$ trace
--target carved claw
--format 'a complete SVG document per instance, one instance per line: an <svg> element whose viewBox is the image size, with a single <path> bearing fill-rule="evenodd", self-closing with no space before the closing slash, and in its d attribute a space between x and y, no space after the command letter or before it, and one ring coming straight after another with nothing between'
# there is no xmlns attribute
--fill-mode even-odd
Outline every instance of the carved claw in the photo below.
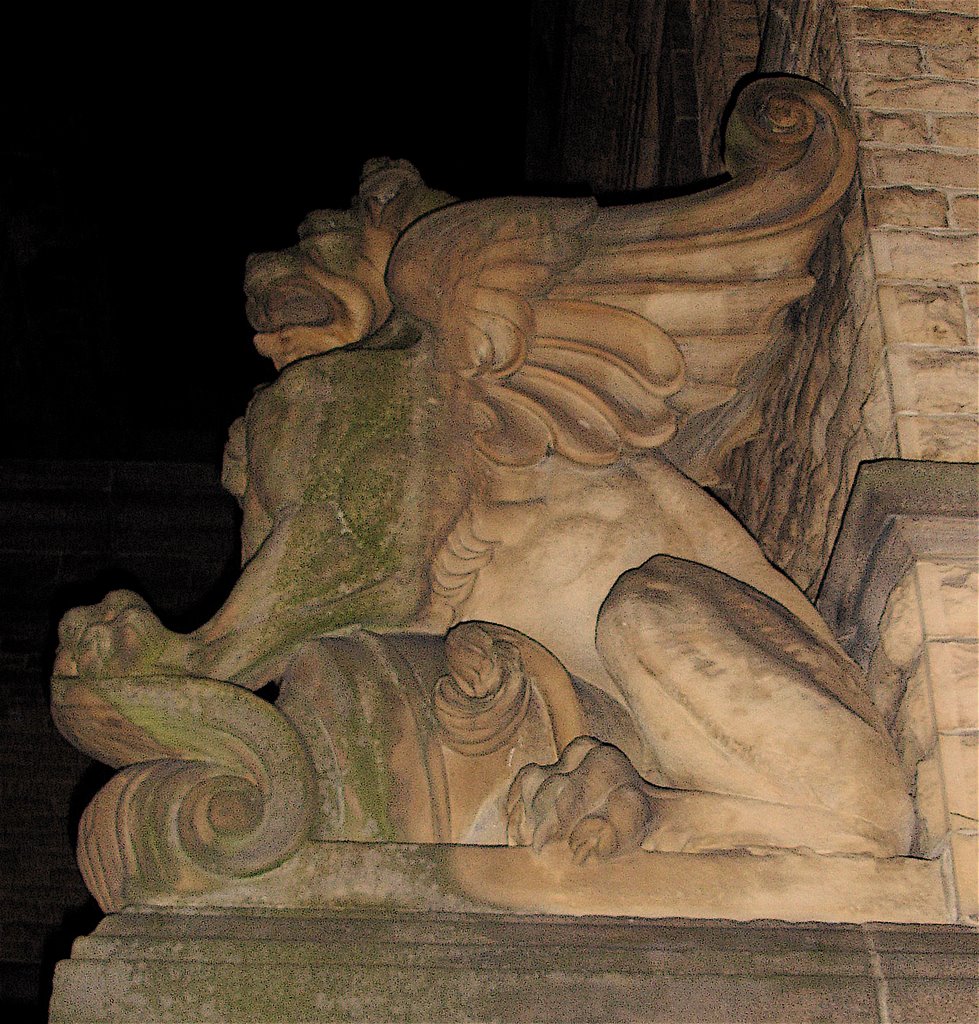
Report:
<svg viewBox="0 0 979 1024"><path fill-rule="evenodd" d="M640 777L624 753L617 748L589 737L578 737L568 745L555 765L530 764L521 769L511 787L506 801L508 845L532 846L538 851L552 843L567 842L576 863L583 864L592 858L605 859L638 849L648 834L653 819L655 788Z"/></svg>
<svg viewBox="0 0 979 1024"><path fill-rule="evenodd" d="M98 604L74 608L66 614L59 625L59 646L55 656L54 674L58 676L97 678L144 675L163 664L170 668L181 668L186 666L191 647L190 639L167 630L142 597L130 591L121 590L111 592Z"/></svg>

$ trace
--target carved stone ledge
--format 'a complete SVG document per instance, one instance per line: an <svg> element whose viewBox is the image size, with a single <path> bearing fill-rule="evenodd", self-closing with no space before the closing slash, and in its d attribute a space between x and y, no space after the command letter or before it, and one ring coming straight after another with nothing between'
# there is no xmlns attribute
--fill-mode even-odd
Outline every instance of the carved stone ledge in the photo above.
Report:
<svg viewBox="0 0 979 1024"><path fill-rule="evenodd" d="M878 642L880 621L889 595L915 562L926 558L975 557L979 546L979 464L910 461L897 459L863 463L857 475L842 525L817 601L819 610L851 657L866 669Z"/></svg>
<svg viewBox="0 0 979 1024"><path fill-rule="evenodd" d="M793 925L776 922L662 921L408 914L383 909L303 916L262 912L200 914L148 912L113 914L90 936L76 941L72 959L59 964L51 1007L51 1024L198 1021L251 1022L402 1021L447 1022L616 1021L869 1022L884 1020L973 1020L975 1007L974 970L979 934L963 928L897 925Z"/></svg>
<svg viewBox="0 0 979 1024"><path fill-rule="evenodd" d="M640 851L611 860L576 865L567 849L554 845L537 854L532 848L417 844L319 842L305 846L287 862L257 878L228 879L206 892L175 892L145 900L142 905L197 912L270 908L301 912L389 908L415 912L593 915L657 918L721 918L746 921L767 918L786 921L867 922L873 921L942 923L949 921L938 862L908 858L832 857L783 852L759 856L740 853L684 854Z"/></svg>

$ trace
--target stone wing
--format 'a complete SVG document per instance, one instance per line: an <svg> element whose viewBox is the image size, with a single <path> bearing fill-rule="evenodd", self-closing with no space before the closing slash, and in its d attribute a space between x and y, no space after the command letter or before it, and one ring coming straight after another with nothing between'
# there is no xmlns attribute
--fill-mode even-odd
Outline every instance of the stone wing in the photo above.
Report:
<svg viewBox="0 0 979 1024"><path fill-rule="evenodd" d="M677 464L702 477L707 461L744 434L754 388L784 350L787 310L814 287L807 267L855 173L855 140L839 102L822 88L802 79L771 77L752 81L738 96L726 132L726 158L731 178L726 183L693 195L636 205L599 207L592 199L498 199L452 204L418 219L401 237L388 264L387 283L395 307L434 327L439 364L460 383L463 409L478 450L498 466L527 467L554 451L582 464L609 464L630 451L668 445Z"/></svg>

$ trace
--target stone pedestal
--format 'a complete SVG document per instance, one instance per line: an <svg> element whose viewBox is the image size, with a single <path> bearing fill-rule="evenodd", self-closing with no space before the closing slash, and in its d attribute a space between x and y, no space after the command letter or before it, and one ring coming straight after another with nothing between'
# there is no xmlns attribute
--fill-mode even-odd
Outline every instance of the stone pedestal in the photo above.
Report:
<svg viewBox="0 0 979 1024"><path fill-rule="evenodd" d="M826 1021L969 1020L979 932L938 924L947 919L939 863L901 858L660 854L640 852L609 863L575 867L567 854L550 848L539 856L525 848L451 847L434 845L319 843L256 882L242 879L206 893L176 894L108 916L57 968L51 1011L52 1024L128 1021L509 1021ZM541 905L564 907L568 913L539 913ZM917 1007L918 1016L894 1015L899 1007Z"/></svg>
<svg viewBox="0 0 979 1024"><path fill-rule="evenodd" d="M57 967L51 1024L110 1022L195 1022L464 1021L771 1021L784 1022L975 1021L978 934L962 928L926 926L791 925L786 923L503 916L482 914L410 913L378 909L370 913L349 912L298 916L290 912L184 913L149 909L112 915L92 935L76 941L73 957Z"/></svg>

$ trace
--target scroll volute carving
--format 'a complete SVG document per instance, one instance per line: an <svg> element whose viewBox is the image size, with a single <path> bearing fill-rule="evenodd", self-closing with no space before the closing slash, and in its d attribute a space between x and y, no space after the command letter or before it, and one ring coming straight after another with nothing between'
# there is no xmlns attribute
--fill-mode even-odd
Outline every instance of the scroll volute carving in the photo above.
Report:
<svg viewBox="0 0 979 1024"><path fill-rule="evenodd" d="M556 750L560 751L576 737L588 731L584 716L570 677L562 665L539 644L514 630L488 623L465 622L455 627L446 636L445 649L449 672L438 679L434 692L433 703L442 741L453 750L472 757L495 753L508 745L525 722L533 691L544 708Z"/></svg>
<svg viewBox="0 0 979 1024"><path fill-rule="evenodd" d="M56 676L52 682L52 712L59 729L75 746L96 759L122 769L93 799L83 814L79 829L78 860L85 882L104 910L113 912L134 901L164 892L207 889L223 879L244 877L266 871L288 858L310 835L317 817L314 775L306 748L293 727L272 705L244 689L210 679L164 677L82 679Z"/></svg>

